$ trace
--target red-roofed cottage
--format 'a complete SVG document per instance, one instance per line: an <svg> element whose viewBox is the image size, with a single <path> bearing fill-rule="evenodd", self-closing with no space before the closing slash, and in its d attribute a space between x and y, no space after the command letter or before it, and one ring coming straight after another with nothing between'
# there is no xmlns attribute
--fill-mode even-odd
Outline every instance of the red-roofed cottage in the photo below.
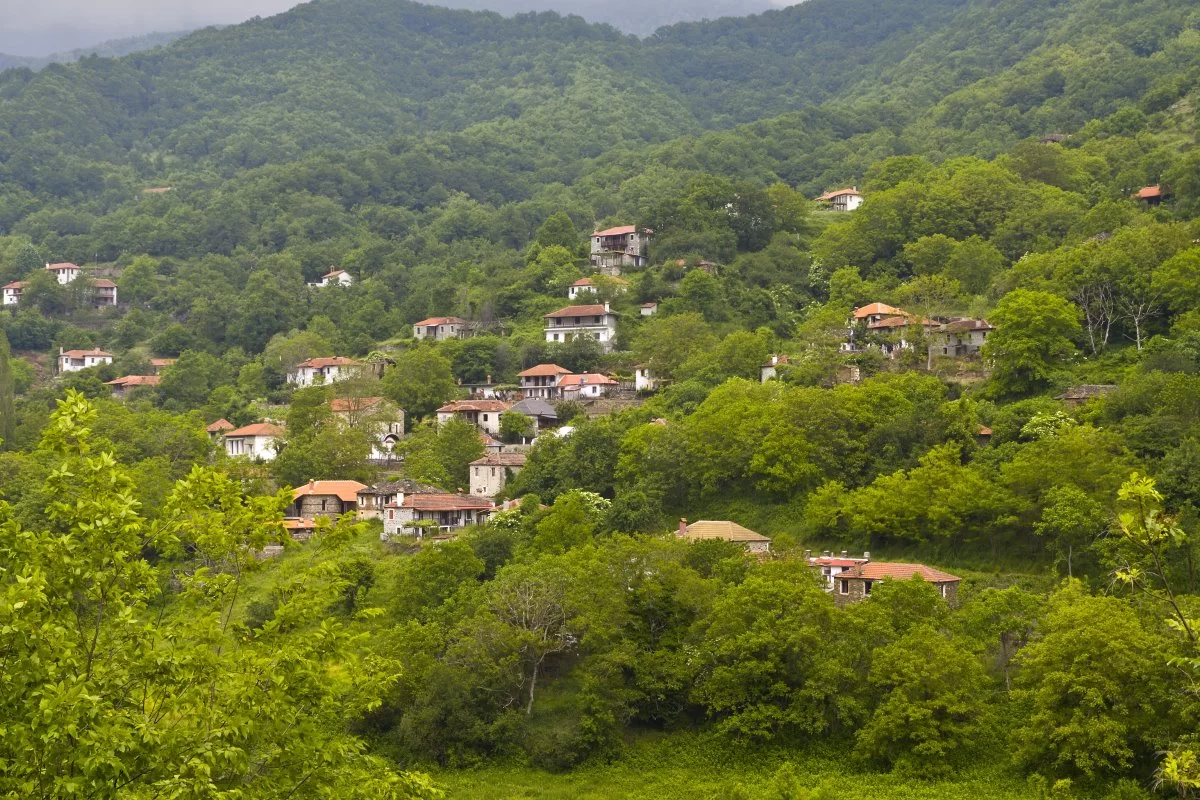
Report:
<svg viewBox="0 0 1200 800"><path fill-rule="evenodd" d="M385 507L383 516L384 531L381 537L385 542L394 536L411 535L422 536L422 528L411 523L428 522L442 531L458 530L468 525L483 523L494 510L494 505L490 499L460 494L408 494L400 504L391 504Z"/></svg>
<svg viewBox="0 0 1200 800"><path fill-rule="evenodd" d="M437 418L439 426L445 424L453 417L457 416L474 425L483 432L494 436L500 433L500 416L511 407L510 403L498 400L465 400L452 402L437 409Z"/></svg>
<svg viewBox="0 0 1200 800"><path fill-rule="evenodd" d="M632 225L611 228L594 232L591 239L591 263L607 275L616 276L620 274L621 267L642 266L648 264L648 246L652 236L651 231Z"/></svg>
<svg viewBox="0 0 1200 800"><path fill-rule="evenodd" d="M826 193L817 198L817 202L828 203L831 210L840 212L853 211L863 204L864 197L855 187L847 188L834 190Z"/></svg>
<svg viewBox="0 0 1200 800"><path fill-rule="evenodd" d="M306 387L316 385L325 385L355 377L361 372L362 364L348 357L331 357L313 358L299 364L294 371L289 373L287 377L288 383L301 387Z"/></svg>
<svg viewBox="0 0 1200 800"><path fill-rule="evenodd" d="M98 348L91 350L64 350L60 348L58 359L58 369L59 373L75 372L90 368L112 363L113 355Z"/></svg>
<svg viewBox="0 0 1200 800"><path fill-rule="evenodd" d="M225 450L230 457L244 457L266 461L272 460L276 454L276 441L286 435L283 427L270 423L255 423L225 433Z"/></svg>
<svg viewBox="0 0 1200 800"><path fill-rule="evenodd" d="M871 561L869 553L864 553L862 558L848 557L844 550L840 557L834 557L827 551L819 559L806 555L806 559L811 568L820 573L822 584L827 591L831 592L837 605L846 605L861 601L870 596L874 585L885 580L908 580L915 577L934 584L943 598L952 603L956 601L961 578L922 564Z"/></svg>
<svg viewBox="0 0 1200 800"><path fill-rule="evenodd" d="M457 338L461 335L467 322L466 320L453 316L433 317L425 319L414 324L413 333L413 338L418 340L427 339L440 341Z"/></svg>

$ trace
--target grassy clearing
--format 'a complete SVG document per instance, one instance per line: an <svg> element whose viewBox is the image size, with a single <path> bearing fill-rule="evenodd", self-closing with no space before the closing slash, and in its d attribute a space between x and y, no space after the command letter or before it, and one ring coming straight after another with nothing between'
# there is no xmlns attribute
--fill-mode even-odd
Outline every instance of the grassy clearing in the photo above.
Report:
<svg viewBox="0 0 1200 800"><path fill-rule="evenodd" d="M834 752L817 756L783 750L732 752L720 741L695 738L682 743L675 737L637 743L626 757L614 763L587 766L559 775L524 766L490 766L472 769L434 771L433 776L447 791L449 800L691 800L762 800L791 797L813 800L832 800L849 796L874 800L983 800L1028 800L1030 792L1026 784L997 770L978 770L951 780L922 780L865 772ZM794 766L798 793L781 793L777 776L788 761Z"/></svg>

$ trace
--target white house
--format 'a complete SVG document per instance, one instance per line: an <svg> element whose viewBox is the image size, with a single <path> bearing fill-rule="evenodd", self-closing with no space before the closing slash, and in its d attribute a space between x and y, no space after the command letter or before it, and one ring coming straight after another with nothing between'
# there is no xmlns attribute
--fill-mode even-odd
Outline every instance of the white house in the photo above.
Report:
<svg viewBox="0 0 1200 800"><path fill-rule="evenodd" d="M610 304L606 302L602 305L588 305L570 306L545 316L544 329L547 343L566 343L577 337L591 338L599 342L604 352L612 352L617 332L617 314L611 310Z"/></svg>
<svg viewBox="0 0 1200 800"><path fill-rule="evenodd" d="M423 320L414 324L413 331L413 338L418 340L427 339L437 341L458 338L461 334L467 321L457 317L449 316L447 317L434 317Z"/></svg>
<svg viewBox="0 0 1200 800"><path fill-rule="evenodd" d="M92 350L64 350L60 348L58 359L58 373L76 372L101 365L111 364L113 360L113 355L97 348Z"/></svg>
<svg viewBox="0 0 1200 800"><path fill-rule="evenodd" d="M636 365L634 369L635 381L635 391L642 392L655 391L662 385L662 380L655 376L649 367L645 365Z"/></svg>
<svg viewBox="0 0 1200 800"><path fill-rule="evenodd" d="M270 423L255 423L225 433L225 450L230 457L243 457L265 461L272 460L276 454L276 441L286 435L283 427Z"/></svg>
<svg viewBox="0 0 1200 800"><path fill-rule="evenodd" d="M841 212L854 210L861 206L864 200L863 196L855 187L847 189L840 189L825 193L817 198L817 202L829 203L832 210Z"/></svg>
<svg viewBox="0 0 1200 800"><path fill-rule="evenodd" d="M620 294L628 291L629 282L619 277L605 277L597 280L588 277L575 281L568 289L568 298L574 300L579 296L593 293L597 294L604 288L611 288L614 294Z"/></svg>
<svg viewBox="0 0 1200 800"><path fill-rule="evenodd" d="M557 399L561 397L559 382L562 377L571 374L567 369L555 364L540 364L518 373L522 398Z"/></svg>
<svg viewBox="0 0 1200 800"><path fill-rule="evenodd" d="M640 310L640 315L644 317L654 316L657 312L659 303L655 302L649 302L642 304Z"/></svg>
<svg viewBox="0 0 1200 800"><path fill-rule="evenodd" d="M805 560L813 570L820 574L823 588L828 592L832 592L836 585L836 576L843 572L850 572L855 568L870 561L870 554L865 552L862 558L851 557L843 550L840 557L834 556L831 551L825 551L821 557L813 557L810 551L805 551Z"/></svg>
<svg viewBox="0 0 1200 800"><path fill-rule="evenodd" d="M458 530L469 525L484 523L494 510L494 505L491 500L476 496L455 494L409 494L399 503L386 506L383 513L384 529L380 539L387 541L396 536L411 535L421 536L422 528L411 523L427 523L441 532Z"/></svg>
<svg viewBox="0 0 1200 800"><path fill-rule="evenodd" d="M648 247L652 234L648 229L639 230L634 224L593 232L591 239L591 247L590 262L604 273L614 276L619 275L621 266L645 266L648 262Z"/></svg>
<svg viewBox="0 0 1200 800"><path fill-rule="evenodd" d="M344 357L324 357L310 359L297 365L296 369L287 375L287 382L300 387L306 387L316 385L326 385L357 376L363 367L357 361Z"/></svg>
<svg viewBox="0 0 1200 800"><path fill-rule="evenodd" d="M508 477L517 475L526 464L526 455L522 453L503 452L487 455L470 463L470 493L475 496L492 498L501 492L506 484Z"/></svg>
<svg viewBox="0 0 1200 800"><path fill-rule="evenodd" d="M324 275L316 282L308 285L317 288L322 288L332 286L350 286L354 282L352 276L344 270L331 267L330 271Z"/></svg>
<svg viewBox="0 0 1200 800"><path fill-rule="evenodd" d="M81 267L70 262L66 263L46 264L45 268L53 273L58 283L62 285L69 284L81 275Z"/></svg>
<svg viewBox="0 0 1200 800"><path fill-rule="evenodd" d="M760 381L764 383L776 377L779 365L785 365L789 363L789 357L786 355L778 355L772 354L766 363L760 366Z"/></svg>
<svg viewBox="0 0 1200 800"><path fill-rule="evenodd" d="M603 374L573 374L562 376L559 382L562 397L568 400L593 399L608 395L612 387L619 386L618 382L604 375Z"/></svg>
<svg viewBox="0 0 1200 800"><path fill-rule="evenodd" d="M29 284L27 281L14 281L2 287L4 306L14 306L19 304L21 296Z"/></svg>
<svg viewBox="0 0 1200 800"><path fill-rule="evenodd" d="M453 417L457 416L474 425L482 431L495 437L500 431L500 416L512 406L508 402L496 400L465 400L452 402L436 410L439 426L445 424Z"/></svg>

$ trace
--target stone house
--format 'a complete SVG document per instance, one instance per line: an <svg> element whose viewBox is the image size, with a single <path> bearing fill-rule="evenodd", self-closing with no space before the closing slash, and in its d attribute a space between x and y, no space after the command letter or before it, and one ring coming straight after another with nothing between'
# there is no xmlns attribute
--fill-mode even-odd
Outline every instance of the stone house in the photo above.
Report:
<svg viewBox="0 0 1200 800"><path fill-rule="evenodd" d="M414 324L413 329L413 338L419 340L429 339L435 341L441 341L458 338L462 335L467 325L467 320L453 316L427 318Z"/></svg>
<svg viewBox="0 0 1200 800"><path fill-rule="evenodd" d="M822 586L827 592L832 592L836 589L835 577L840 574L870 561L870 554L866 551L861 558L850 557L847 551L842 551L840 556L834 556L831 551L825 551L820 557L813 557L810 551L805 551L805 559L811 569L819 575Z"/></svg>
<svg viewBox="0 0 1200 800"><path fill-rule="evenodd" d="M349 480L311 480L306 484L294 489L292 505L287 516L314 519L321 517L336 519L343 514L357 511L359 491L367 488L364 484Z"/></svg>
<svg viewBox="0 0 1200 800"><path fill-rule="evenodd" d="M493 436L499 435L500 429L500 415L511 408L511 403L498 400L465 400L452 402L436 410L438 426L445 424L453 417L457 416L474 425L482 431Z"/></svg>
<svg viewBox="0 0 1200 800"><path fill-rule="evenodd" d="M396 536L413 535L422 536L423 527L413 523L429 523L429 527L436 528L432 533L438 533L459 530L465 526L484 523L494 510L494 505L490 500L476 496L456 494L408 494L401 503L387 505L384 510L384 529L381 539L387 541Z"/></svg>
<svg viewBox="0 0 1200 800"><path fill-rule="evenodd" d="M517 475L526 464L526 455L522 453L507 452L486 455L470 463L470 491L471 495L493 498L503 490L509 477Z"/></svg>
<svg viewBox="0 0 1200 800"><path fill-rule="evenodd" d="M930 338L928 350L930 363L935 356L954 357L967 357L978 356L989 335L996 328L984 320L963 318L952 320L930 331Z"/></svg>
<svg viewBox="0 0 1200 800"><path fill-rule="evenodd" d="M147 376L135 375L121 377L105 383L111 387L112 396L116 399L124 399L132 389L144 386L155 387L159 385L161 379L155 375Z"/></svg>
<svg viewBox="0 0 1200 800"><path fill-rule="evenodd" d="M770 550L771 539L731 521L699 521L688 524L686 518L680 520L677 537L692 542L714 539L740 543L749 554L767 554Z"/></svg>
<svg viewBox="0 0 1200 800"><path fill-rule="evenodd" d="M843 606L862 601L870 596L874 585L885 580L907 580L915 577L934 584L942 597L952 604L956 602L958 588L961 578L921 564L882 562L866 562L842 571L833 576L834 587L832 591L836 605Z"/></svg>
<svg viewBox="0 0 1200 800"><path fill-rule="evenodd" d="M610 304L606 302L602 305L588 305L570 306L544 316L544 330L547 343L566 343L577 337L591 338L599 342L605 354L612 351L617 333L617 314L611 310Z"/></svg>
<svg viewBox="0 0 1200 800"><path fill-rule="evenodd" d="M653 233L645 228L640 230L634 225L626 225L593 232L591 240L590 263L606 274L614 277L620 274L621 267L645 266L648 262L648 247Z"/></svg>
<svg viewBox="0 0 1200 800"><path fill-rule="evenodd" d="M298 387L307 387L317 385L327 385L358 376L361 372L363 366L353 359L338 356L313 358L298 364L295 369L287 374L287 382Z"/></svg>
<svg viewBox="0 0 1200 800"><path fill-rule="evenodd" d="M1066 392L1056 396L1055 399L1061 401L1069 408L1073 410L1092 400L1106 396L1117 390L1119 386L1110 384L1086 384L1069 388Z"/></svg>
<svg viewBox="0 0 1200 800"><path fill-rule="evenodd" d="M357 513L359 519L381 519L384 515L384 509L390 505L400 505L409 494L449 494L443 490L431 485L422 484L410 479L401 479L393 481L377 483L360 489L357 493Z"/></svg>
<svg viewBox="0 0 1200 800"><path fill-rule="evenodd" d="M285 437L284 427L270 423L256 423L224 433L226 454L232 457L245 457L265 461L272 460L276 454L277 441Z"/></svg>
<svg viewBox="0 0 1200 800"><path fill-rule="evenodd" d="M82 370L112 363L114 356L110 353L103 351L98 348L91 350L65 350L60 348L57 362L59 373L77 372Z"/></svg>

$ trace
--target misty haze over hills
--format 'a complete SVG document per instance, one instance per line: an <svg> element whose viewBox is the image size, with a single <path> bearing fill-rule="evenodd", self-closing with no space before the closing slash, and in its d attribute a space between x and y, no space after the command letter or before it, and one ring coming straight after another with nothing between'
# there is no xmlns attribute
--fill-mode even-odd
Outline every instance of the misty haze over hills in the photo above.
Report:
<svg viewBox="0 0 1200 800"><path fill-rule="evenodd" d="M95 52L105 55L120 55L165 43L158 40L131 47L127 41L163 31L185 31L212 25L234 24L256 16L271 16L297 5L291 0L160 0L48 0L32 8L22 0L0 0L0 15L19 22L6 24L0 31L0 68L12 66L41 66L52 61L67 61ZM626 32L646 36L662 25L728 16L744 16L787 4L786 0L584 0L443 0L429 4L474 10L490 10L509 15L531 11L554 11L582 16L589 21L607 23Z"/></svg>

